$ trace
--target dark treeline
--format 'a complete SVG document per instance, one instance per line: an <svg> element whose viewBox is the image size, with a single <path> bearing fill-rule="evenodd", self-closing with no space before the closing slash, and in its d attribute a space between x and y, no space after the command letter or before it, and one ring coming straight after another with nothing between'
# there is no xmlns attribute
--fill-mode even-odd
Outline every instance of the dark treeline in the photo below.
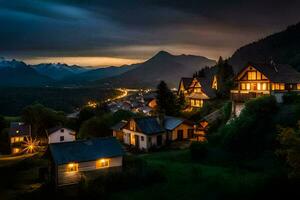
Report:
<svg viewBox="0 0 300 200"><path fill-rule="evenodd" d="M112 97L119 92L115 90L95 87L81 88L23 88L17 87L19 88L10 87L12 88L0 88L0 95L1 93L0 102L0 114L5 115L20 115L23 108L34 103L40 103L48 107L56 110L60 110L66 112L72 112L76 108L80 107L85 104L90 100L100 100Z"/></svg>

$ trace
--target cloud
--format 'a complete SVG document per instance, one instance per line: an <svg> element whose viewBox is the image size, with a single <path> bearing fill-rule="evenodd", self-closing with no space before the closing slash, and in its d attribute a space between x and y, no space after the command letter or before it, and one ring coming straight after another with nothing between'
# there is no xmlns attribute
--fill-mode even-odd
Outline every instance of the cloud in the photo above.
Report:
<svg viewBox="0 0 300 200"><path fill-rule="evenodd" d="M293 0L287 2L276 0L254 0L250 1L240 0L176 0L109 0L90 0L86 1L76 0L24 0L6 1L0 0L0 22L1 26L0 33L0 55L12 57L30 59L34 57L69 57L79 56L92 57L111 57L137 59L144 59L161 49L169 50L175 53L195 53L216 59L219 55L230 56L234 50L242 45L265 36L273 32L278 31L291 24L298 22L300 14L297 10L300 6L300 2Z"/></svg>

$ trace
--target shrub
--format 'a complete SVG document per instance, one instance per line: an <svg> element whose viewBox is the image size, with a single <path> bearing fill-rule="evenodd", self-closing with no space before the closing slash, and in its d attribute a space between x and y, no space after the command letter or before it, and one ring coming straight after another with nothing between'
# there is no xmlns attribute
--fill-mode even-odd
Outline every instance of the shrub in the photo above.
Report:
<svg viewBox="0 0 300 200"><path fill-rule="evenodd" d="M191 158L195 160L201 160L205 158L207 156L208 152L207 143L197 142L193 142L190 147Z"/></svg>

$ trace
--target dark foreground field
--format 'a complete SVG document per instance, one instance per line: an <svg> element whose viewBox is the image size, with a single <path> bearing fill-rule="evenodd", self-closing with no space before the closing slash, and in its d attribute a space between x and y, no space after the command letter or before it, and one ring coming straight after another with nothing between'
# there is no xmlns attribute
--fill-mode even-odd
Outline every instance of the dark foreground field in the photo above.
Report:
<svg viewBox="0 0 300 200"><path fill-rule="evenodd" d="M41 189L42 182L38 179L38 170L39 166L47 166L47 161L42 158L30 158L18 163L11 163L5 166L0 166L1 182L0 194L5 195L0 199L39 199L42 195L44 199L58 199L63 197L65 199L99 199L122 200L132 200L139 199L148 200L159 199L170 200L176 199L180 200L199 199L207 200L216 199L253 199L257 197L269 197L273 199L287 197L292 188L285 184L279 177L277 169L274 169L272 161L268 155L260 160L247 162L236 164L216 150L215 152L211 152L210 158L202 161L193 161L190 156L189 150L176 150L136 156L130 156L130 160L134 159L145 162L142 169L131 172L131 176L126 175L118 177L114 176L103 181L97 182L93 182L92 189L83 190L76 188L72 189L69 196L66 192L54 194L51 190L45 189Z"/></svg>
<svg viewBox="0 0 300 200"><path fill-rule="evenodd" d="M30 104L37 103L43 104L45 106L53 109L62 111L67 112L72 112L76 108L80 107L86 103L90 100L101 100L113 97L120 92L112 89L108 89L96 87L65 88L18 88L11 88L0 88L0 115L19 115L23 108Z"/></svg>

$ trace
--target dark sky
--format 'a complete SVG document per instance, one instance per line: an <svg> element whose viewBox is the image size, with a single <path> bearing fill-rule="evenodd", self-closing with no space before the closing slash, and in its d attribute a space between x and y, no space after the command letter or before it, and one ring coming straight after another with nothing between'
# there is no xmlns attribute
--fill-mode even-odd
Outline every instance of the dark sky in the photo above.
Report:
<svg viewBox="0 0 300 200"><path fill-rule="evenodd" d="M69 63L76 63L86 65L100 65L119 64L137 62L146 58L161 50L166 50L176 54L184 53L201 55L216 59L219 56L228 57L240 46L261 38L271 33L279 31L290 25L300 21L300 1L292 0L180 0L51 0L0 0L0 56L21 59L31 63L61 61Z"/></svg>

